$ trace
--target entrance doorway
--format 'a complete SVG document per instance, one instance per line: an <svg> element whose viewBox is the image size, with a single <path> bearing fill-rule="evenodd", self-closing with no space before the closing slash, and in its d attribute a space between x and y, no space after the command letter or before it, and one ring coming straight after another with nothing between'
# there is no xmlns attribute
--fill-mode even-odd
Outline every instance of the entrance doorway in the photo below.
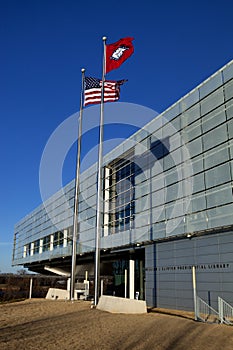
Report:
<svg viewBox="0 0 233 350"><path fill-rule="evenodd" d="M101 278L103 281L103 293L107 295L113 295L119 297L125 297L129 298L130 294L130 272L129 261L132 260L134 261L134 298L138 298L140 300L145 300L145 249L139 249L133 252L129 252L122 254L116 254L110 259L101 262Z"/></svg>

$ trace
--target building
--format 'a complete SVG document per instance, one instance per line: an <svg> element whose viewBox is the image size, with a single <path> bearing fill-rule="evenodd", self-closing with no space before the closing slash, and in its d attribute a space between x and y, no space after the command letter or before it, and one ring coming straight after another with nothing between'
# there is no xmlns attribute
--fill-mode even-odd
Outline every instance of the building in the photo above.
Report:
<svg viewBox="0 0 233 350"><path fill-rule="evenodd" d="M233 305L233 161L233 60L226 65L124 142L105 156L103 162L103 204L101 250L101 276L104 280L105 293L134 298L139 292L139 298L147 300L147 305L167 308L193 310L192 266L196 266L197 291L198 295L212 305L216 307L218 295ZM22 265L37 273L47 270L69 273L71 269L71 244L73 217L74 180L15 225L14 237L13 265ZM93 279L94 265L96 211L96 180L97 169L95 164L81 175L79 203L79 235L77 245L77 279L83 280L86 270Z"/></svg>

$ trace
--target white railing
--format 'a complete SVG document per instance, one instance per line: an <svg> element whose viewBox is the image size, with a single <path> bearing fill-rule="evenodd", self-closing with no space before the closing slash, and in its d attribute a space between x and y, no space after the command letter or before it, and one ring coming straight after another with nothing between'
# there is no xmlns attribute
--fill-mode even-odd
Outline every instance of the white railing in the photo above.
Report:
<svg viewBox="0 0 233 350"><path fill-rule="evenodd" d="M203 300L199 297L197 295L196 300L196 312L195 319L199 320L199 321L215 323L215 322L219 322L219 313L209 305Z"/></svg>
<svg viewBox="0 0 233 350"><path fill-rule="evenodd" d="M219 314L220 322L223 323L231 325L233 325L233 307L222 299L221 297L218 297L218 304Z"/></svg>

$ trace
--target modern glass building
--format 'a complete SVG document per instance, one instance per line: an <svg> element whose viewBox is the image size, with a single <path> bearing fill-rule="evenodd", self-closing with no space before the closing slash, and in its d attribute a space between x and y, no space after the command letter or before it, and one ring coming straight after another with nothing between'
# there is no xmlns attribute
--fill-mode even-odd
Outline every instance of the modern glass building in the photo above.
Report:
<svg viewBox="0 0 233 350"><path fill-rule="evenodd" d="M213 306L216 306L218 295L233 304L233 148L233 60L105 156L103 161L102 178L102 223L100 260L101 264L100 273L104 283L104 293L133 298L138 291L139 298L148 301L146 305L167 308L193 310L192 266L196 266L197 294ZM35 210L16 224L14 236L13 265L23 265L33 271L44 273L46 269L71 272L72 234L74 194L74 180ZM79 202L76 279L82 280L86 270L93 279L96 225L96 208L97 168L96 164L81 174Z"/></svg>

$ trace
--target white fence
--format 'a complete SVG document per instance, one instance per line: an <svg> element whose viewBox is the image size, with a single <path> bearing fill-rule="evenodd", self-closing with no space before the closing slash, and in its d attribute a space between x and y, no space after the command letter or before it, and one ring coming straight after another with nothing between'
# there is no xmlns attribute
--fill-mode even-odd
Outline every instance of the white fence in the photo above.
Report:
<svg viewBox="0 0 233 350"><path fill-rule="evenodd" d="M218 297L218 301L219 317L221 323L230 324L228 325L233 325L233 307L225 301L220 297Z"/></svg>
<svg viewBox="0 0 233 350"><path fill-rule="evenodd" d="M196 305L195 316L195 320L205 322L214 323L218 323L230 325L233 325L233 307L225 301L220 297L218 297L218 311L211 307L211 306L198 296L196 296Z"/></svg>
<svg viewBox="0 0 233 350"><path fill-rule="evenodd" d="M197 295L196 300L196 315L195 319L199 320L199 321L215 323L215 322L219 322L219 315L218 311L217 311L209 305L203 300L199 297Z"/></svg>

